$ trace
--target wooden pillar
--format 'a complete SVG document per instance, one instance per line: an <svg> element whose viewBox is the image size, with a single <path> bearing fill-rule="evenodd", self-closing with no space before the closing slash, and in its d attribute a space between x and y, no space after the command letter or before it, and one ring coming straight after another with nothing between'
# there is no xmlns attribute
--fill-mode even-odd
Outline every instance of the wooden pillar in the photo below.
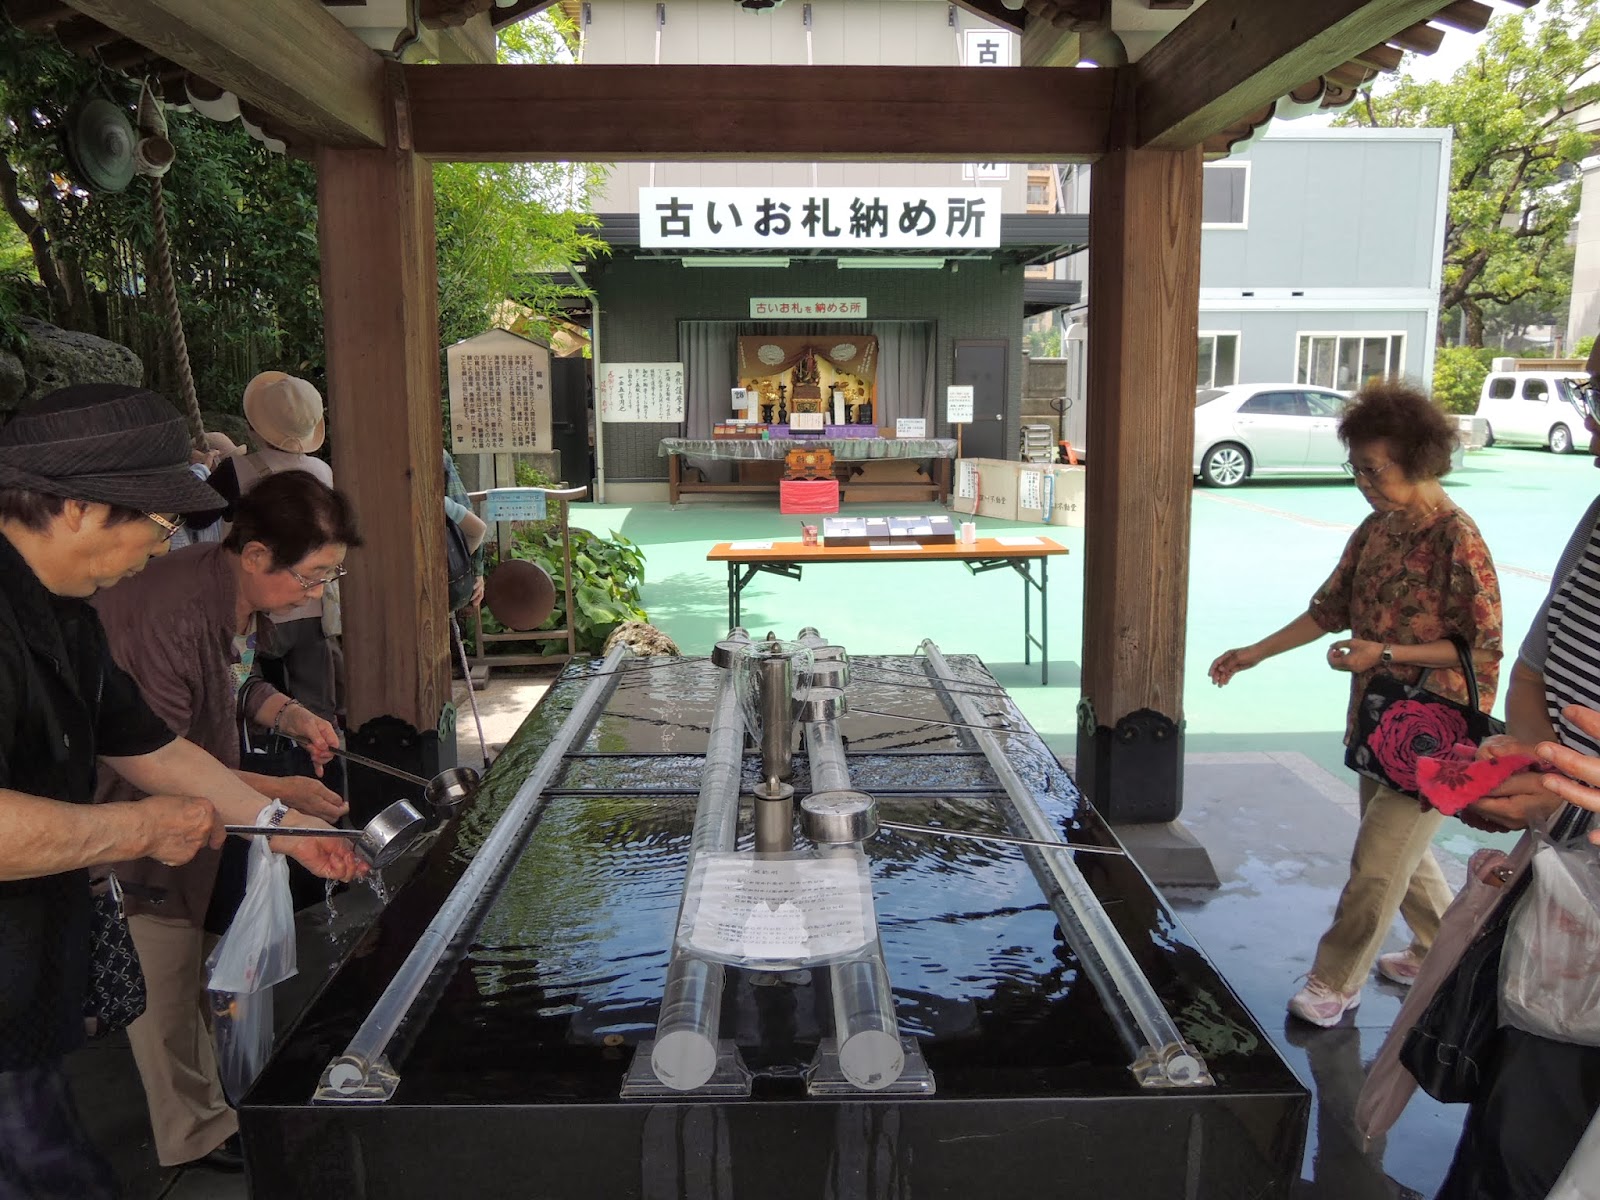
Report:
<svg viewBox="0 0 1600 1200"><path fill-rule="evenodd" d="M403 92L391 88L387 149L320 148L317 155L319 223L333 469L337 486L352 496L365 545L351 552L342 589L343 637L350 729L370 731L360 743L380 757L410 759L414 768L430 768L439 758L437 730L450 693L448 624L443 536L443 488L434 202L430 164L411 150L405 136Z"/></svg>
<svg viewBox="0 0 1600 1200"><path fill-rule="evenodd" d="M1082 682L1078 738L1078 779L1101 812L1117 821L1170 821L1181 809L1183 757L1183 687L1197 349L1202 172L1200 148L1171 151L1115 148L1092 167L1091 182L1088 347L1088 450Z"/></svg>

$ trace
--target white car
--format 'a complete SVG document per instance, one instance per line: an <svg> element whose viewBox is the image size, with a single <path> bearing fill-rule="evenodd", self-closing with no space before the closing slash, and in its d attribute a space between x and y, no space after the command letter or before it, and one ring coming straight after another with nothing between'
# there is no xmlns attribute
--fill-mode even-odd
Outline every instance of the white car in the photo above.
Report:
<svg viewBox="0 0 1600 1200"><path fill-rule="evenodd" d="M1545 447L1558 454L1585 448L1588 441L1584 423L1586 411L1582 396L1574 380L1561 372L1491 372L1483 383L1476 415L1487 422L1487 444L1518 445Z"/></svg>
<svg viewBox="0 0 1600 1200"><path fill-rule="evenodd" d="M1199 391L1196 397L1193 472L1208 485L1233 488L1251 476L1341 474L1348 452L1337 436L1337 422L1349 397L1334 390L1302 384L1239 384Z"/></svg>

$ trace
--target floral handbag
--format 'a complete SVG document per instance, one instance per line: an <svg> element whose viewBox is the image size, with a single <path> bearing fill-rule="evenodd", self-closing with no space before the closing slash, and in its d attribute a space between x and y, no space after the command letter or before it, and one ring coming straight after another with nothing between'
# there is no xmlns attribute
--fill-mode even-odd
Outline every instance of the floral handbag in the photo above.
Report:
<svg viewBox="0 0 1600 1200"><path fill-rule="evenodd" d="M123 891L114 874L94 885L92 893L90 966L84 1013L90 1037L100 1037L126 1027L144 1013L147 1003L146 983L123 909Z"/></svg>
<svg viewBox="0 0 1600 1200"><path fill-rule="evenodd" d="M1453 634L1450 638L1455 647L1468 685L1469 703L1464 705L1426 690L1427 673L1413 686L1386 674L1375 675L1368 684L1357 709L1355 733L1344 761L1350 769L1391 789L1414 797L1418 796L1417 761L1422 757L1442 752L1463 741L1478 744L1491 735L1504 732L1504 724L1479 710L1479 692L1469 647L1463 638Z"/></svg>

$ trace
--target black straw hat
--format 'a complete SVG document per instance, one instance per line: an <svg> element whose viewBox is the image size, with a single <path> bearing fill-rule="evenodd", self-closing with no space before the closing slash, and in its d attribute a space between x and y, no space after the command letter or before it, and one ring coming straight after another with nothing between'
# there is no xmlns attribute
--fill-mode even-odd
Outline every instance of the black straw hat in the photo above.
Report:
<svg viewBox="0 0 1600 1200"><path fill-rule="evenodd" d="M82 384L56 390L19 409L0 431L0 486L20 488L59 497L160 513L217 514L226 506L221 495L189 471L190 442L183 418L164 398L148 390L121 384Z"/></svg>

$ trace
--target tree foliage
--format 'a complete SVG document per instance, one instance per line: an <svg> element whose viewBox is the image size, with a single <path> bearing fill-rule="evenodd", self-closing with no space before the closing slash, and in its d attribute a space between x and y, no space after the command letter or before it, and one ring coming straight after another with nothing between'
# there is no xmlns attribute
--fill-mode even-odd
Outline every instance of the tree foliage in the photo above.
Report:
<svg viewBox="0 0 1600 1200"><path fill-rule="evenodd" d="M260 369L283 369L325 384L315 173L311 164L270 153L240 127L169 109L167 117L177 162L163 180L175 272L194 374L204 409L236 413L245 383ZM17 336L7 317L23 311L131 346L145 362L148 383L170 393L162 322L148 284L153 237L148 183L137 178L123 194L89 193L72 181L60 135L73 106L86 94L106 95L133 115L138 85L69 53L53 40L27 35L0 18L0 198L9 217L0 240L0 348ZM601 177L598 169L565 165L444 164L435 168L441 347L490 327L513 295L535 333L571 291L539 273L604 249L586 230L589 198ZM546 16L512 25L502 35L503 56L518 61L555 61L566 53L559 25Z"/></svg>
<svg viewBox="0 0 1600 1200"><path fill-rule="evenodd" d="M1445 82L1421 82L1405 73L1349 110L1339 123L1391 127L1448 127L1454 132L1440 302L1440 341L1455 324L1454 309L1466 313L1466 344L1482 346L1487 306L1508 306L1537 295L1545 309L1560 310L1570 290L1570 272L1555 269L1577 211L1580 191L1575 168L1588 152L1588 142L1573 120L1578 110L1600 98L1600 85L1587 77L1600 65L1600 0L1551 0L1538 11L1504 15L1491 22L1474 57Z"/></svg>
<svg viewBox="0 0 1600 1200"><path fill-rule="evenodd" d="M1489 372L1489 365L1479 351L1467 346L1444 346L1435 351L1433 397L1447 412L1461 414L1475 414L1483 383Z"/></svg>

